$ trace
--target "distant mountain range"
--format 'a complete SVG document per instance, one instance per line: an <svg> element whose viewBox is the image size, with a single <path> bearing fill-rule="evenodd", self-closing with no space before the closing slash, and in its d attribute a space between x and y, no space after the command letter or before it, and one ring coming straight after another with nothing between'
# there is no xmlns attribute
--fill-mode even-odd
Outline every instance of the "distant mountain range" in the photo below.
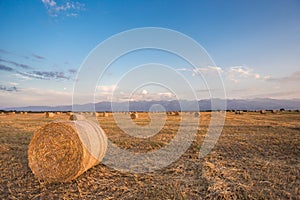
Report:
<svg viewBox="0 0 300 200"><path fill-rule="evenodd" d="M192 111L194 107L194 102L186 100L180 101L172 100L174 101L131 101L128 106L128 102L101 102L94 104L90 103L88 104L76 105L76 111L92 111L94 107L96 111L127 111L129 106L129 111L147 111L151 108L152 111L164 111L162 107L167 111L174 111L178 110L187 111ZM261 110L263 109L268 110L279 109L283 108L287 110L293 110L300 109L300 99L284 100L264 98L260 98L258 99L233 99L227 100L227 110ZM72 105L67 105L63 106L37 106L17 107L13 107L4 109L4 110L27 111L31 111L35 112L42 111L72 111ZM200 111L212 110L211 105L212 100L208 99L204 100L199 100L198 103ZM220 99L213 99L215 107L214 110L223 110L224 100ZM152 106L157 104L162 106ZM182 109L180 109L180 105Z"/></svg>

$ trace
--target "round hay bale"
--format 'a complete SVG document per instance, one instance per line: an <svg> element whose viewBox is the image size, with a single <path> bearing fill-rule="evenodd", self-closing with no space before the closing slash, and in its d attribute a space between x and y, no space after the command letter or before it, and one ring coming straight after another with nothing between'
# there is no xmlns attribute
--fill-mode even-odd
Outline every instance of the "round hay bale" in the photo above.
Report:
<svg viewBox="0 0 300 200"><path fill-rule="evenodd" d="M138 118L138 114L136 113L131 113L130 115L131 119L137 119Z"/></svg>
<svg viewBox="0 0 300 200"><path fill-rule="evenodd" d="M271 110L271 113L275 113L274 114L278 112L278 110Z"/></svg>
<svg viewBox="0 0 300 200"><path fill-rule="evenodd" d="M73 112L67 112L66 114L69 116L73 115Z"/></svg>
<svg viewBox="0 0 300 200"><path fill-rule="evenodd" d="M239 110L235 111L235 114L243 114L243 111Z"/></svg>
<svg viewBox="0 0 300 200"><path fill-rule="evenodd" d="M109 115L109 113L107 112L102 112L100 116L104 117L108 117Z"/></svg>
<svg viewBox="0 0 300 200"><path fill-rule="evenodd" d="M78 114L72 114L69 118L69 120L73 121L80 120L86 120L85 116Z"/></svg>
<svg viewBox="0 0 300 200"><path fill-rule="evenodd" d="M28 154L28 159L29 165L35 177L46 182L67 182L74 179L92 167L100 163L106 152L107 146L107 139L105 134L101 128L96 123L88 121L69 121L67 122L53 122L45 125L36 131L29 145Z"/></svg>
<svg viewBox="0 0 300 200"><path fill-rule="evenodd" d="M45 118L54 118L55 114L51 112L46 112L45 116L47 117Z"/></svg>
<svg viewBox="0 0 300 200"><path fill-rule="evenodd" d="M27 115L28 113L29 112L24 112L24 115Z"/></svg>
<svg viewBox="0 0 300 200"><path fill-rule="evenodd" d="M54 114L59 115L61 114L61 112L57 112Z"/></svg>
<svg viewBox="0 0 300 200"><path fill-rule="evenodd" d="M195 112L194 115L194 117L199 117L199 112Z"/></svg>
<svg viewBox="0 0 300 200"><path fill-rule="evenodd" d="M15 115L15 112L9 112L8 115Z"/></svg>
<svg viewBox="0 0 300 200"><path fill-rule="evenodd" d="M177 111L175 111L174 114L175 116L179 116L181 114Z"/></svg>
<svg viewBox="0 0 300 200"><path fill-rule="evenodd" d="M261 109L260 114L266 114L266 110L262 110Z"/></svg>

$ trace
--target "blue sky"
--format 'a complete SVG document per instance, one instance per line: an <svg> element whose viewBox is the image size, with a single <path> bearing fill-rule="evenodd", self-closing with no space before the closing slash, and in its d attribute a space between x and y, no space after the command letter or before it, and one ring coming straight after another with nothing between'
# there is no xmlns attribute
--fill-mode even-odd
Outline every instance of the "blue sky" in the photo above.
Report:
<svg viewBox="0 0 300 200"><path fill-rule="evenodd" d="M15 106L38 105L52 105L71 104L73 87L79 67L90 51L101 42L115 34L134 28L151 27L161 27L178 31L192 38L204 47L216 64L215 68L202 66L197 69L192 69L183 61L165 52L151 51L145 51L129 55L120 59L112 65L98 85L96 92L96 101L110 100L111 93L117 88L117 81L134 66L145 63L154 62L168 64L192 82L200 71L207 74L218 72L222 75L227 98L270 98L285 99L300 98L300 33L300 1L293 0L281 1L272 0L242 1L223 0L203 1L166 1L80 1L36 0L30 1L0 0L0 11L0 108ZM150 87L140 88L132 98L136 100L167 99L173 96L170 92L156 87ZM204 90L201 80L193 83L196 90ZM210 98L207 93L198 98Z"/></svg>

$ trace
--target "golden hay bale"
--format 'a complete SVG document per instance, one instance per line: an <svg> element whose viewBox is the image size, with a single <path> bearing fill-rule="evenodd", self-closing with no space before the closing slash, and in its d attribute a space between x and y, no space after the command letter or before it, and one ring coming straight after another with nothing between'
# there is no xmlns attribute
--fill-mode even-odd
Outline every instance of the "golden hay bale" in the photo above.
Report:
<svg viewBox="0 0 300 200"><path fill-rule="evenodd" d="M130 115L131 119L137 119L138 118L138 114L136 113L131 113Z"/></svg>
<svg viewBox="0 0 300 200"><path fill-rule="evenodd" d="M195 112L194 115L194 117L199 117L199 112Z"/></svg>
<svg viewBox="0 0 300 200"><path fill-rule="evenodd" d="M73 112L67 112L66 114L69 116L73 115Z"/></svg>
<svg viewBox="0 0 300 200"><path fill-rule="evenodd" d="M99 114L100 116L104 117L108 117L109 115L109 113L107 112L103 112Z"/></svg>
<svg viewBox="0 0 300 200"><path fill-rule="evenodd" d="M60 112L55 112L56 115L60 115L62 113Z"/></svg>
<svg viewBox="0 0 300 200"><path fill-rule="evenodd" d="M106 152L107 146L107 139L105 134L101 128L94 122L84 120L84 121L53 122L45 125L36 131L29 145L28 154L28 159L29 165L35 177L46 182L67 182L74 179L92 167L100 163Z"/></svg>
<svg viewBox="0 0 300 200"><path fill-rule="evenodd" d="M78 114L72 114L69 118L69 120L75 121L78 120L85 120L86 119L85 116Z"/></svg>
<svg viewBox="0 0 300 200"><path fill-rule="evenodd" d="M262 110L261 109L260 114L266 114L266 110Z"/></svg>
<svg viewBox="0 0 300 200"><path fill-rule="evenodd" d="M45 116L47 117L45 118L52 118L56 115L54 113L50 112L46 112Z"/></svg>
<svg viewBox="0 0 300 200"><path fill-rule="evenodd" d="M237 110L236 112L235 110L235 114L243 114L243 111Z"/></svg>
<svg viewBox="0 0 300 200"><path fill-rule="evenodd" d="M8 115L15 115L15 112L9 112Z"/></svg>
<svg viewBox="0 0 300 200"><path fill-rule="evenodd" d="M27 115L28 113L29 112L24 112L24 115Z"/></svg>
<svg viewBox="0 0 300 200"><path fill-rule="evenodd" d="M175 111L174 114L175 116L179 116L181 114L177 111Z"/></svg>

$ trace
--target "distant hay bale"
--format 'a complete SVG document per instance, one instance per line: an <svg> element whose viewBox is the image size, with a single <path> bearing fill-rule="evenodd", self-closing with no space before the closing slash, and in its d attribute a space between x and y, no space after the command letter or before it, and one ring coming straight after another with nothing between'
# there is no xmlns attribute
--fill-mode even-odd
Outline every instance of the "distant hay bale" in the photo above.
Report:
<svg viewBox="0 0 300 200"><path fill-rule="evenodd" d="M85 116L78 114L72 114L69 118L69 120L73 121L80 120L85 120L86 119Z"/></svg>
<svg viewBox="0 0 300 200"><path fill-rule="evenodd" d="M275 113L274 114L278 112L278 110L271 110L271 113Z"/></svg>
<svg viewBox="0 0 300 200"><path fill-rule="evenodd" d="M106 152L107 146L107 139L105 134L101 128L95 123L88 121L69 121L67 122L53 122L45 125L36 131L29 145L28 154L28 159L29 165L35 177L46 182L67 182L74 179L92 167L100 163Z"/></svg>
<svg viewBox="0 0 300 200"><path fill-rule="evenodd" d="M107 112L103 112L99 114L101 115L100 116L104 117L108 117L109 115L109 113Z"/></svg>
<svg viewBox="0 0 300 200"><path fill-rule="evenodd" d="M66 114L69 116L73 115L73 112L67 112Z"/></svg>
<svg viewBox="0 0 300 200"><path fill-rule="evenodd" d="M261 109L260 114L266 114L266 110L262 110Z"/></svg>
<svg viewBox="0 0 300 200"><path fill-rule="evenodd" d="M1 115L4 115L6 113L2 112L1 111Z"/></svg>
<svg viewBox="0 0 300 200"><path fill-rule="evenodd" d="M50 112L46 112L45 116L47 117L45 118L52 118L56 115L54 113Z"/></svg>
<svg viewBox="0 0 300 200"><path fill-rule="evenodd" d="M195 112L194 115L194 117L199 117L199 112Z"/></svg>
<svg viewBox="0 0 300 200"><path fill-rule="evenodd" d="M175 116L179 116L181 114L177 111L175 111L174 114Z"/></svg>
<svg viewBox="0 0 300 200"><path fill-rule="evenodd" d="M131 119L137 119L138 118L138 114L136 113L131 113L130 115Z"/></svg>
<svg viewBox="0 0 300 200"><path fill-rule="evenodd" d="M15 112L9 112L8 115L15 115Z"/></svg>
<svg viewBox="0 0 300 200"><path fill-rule="evenodd" d="M235 111L235 114L243 114L243 111L239 110Z"/></svg>
<svg viewBox="0 0 300 200"><path fill-rule="evenodd" d="M23 113L25 112L20 112L21 115L25 114Z"/></svg>
<svg viewBox="0 0 300 200"><path fill-rule="evenodd" d="M61 112L57 112L54 114L59 115L61 114Z"/></svg>
<svg viewBox="0 0 300 200"><path fill-rule="evenodd" d="M25 112L24 111L24 115L27 115L29 113Z"/></svg>

